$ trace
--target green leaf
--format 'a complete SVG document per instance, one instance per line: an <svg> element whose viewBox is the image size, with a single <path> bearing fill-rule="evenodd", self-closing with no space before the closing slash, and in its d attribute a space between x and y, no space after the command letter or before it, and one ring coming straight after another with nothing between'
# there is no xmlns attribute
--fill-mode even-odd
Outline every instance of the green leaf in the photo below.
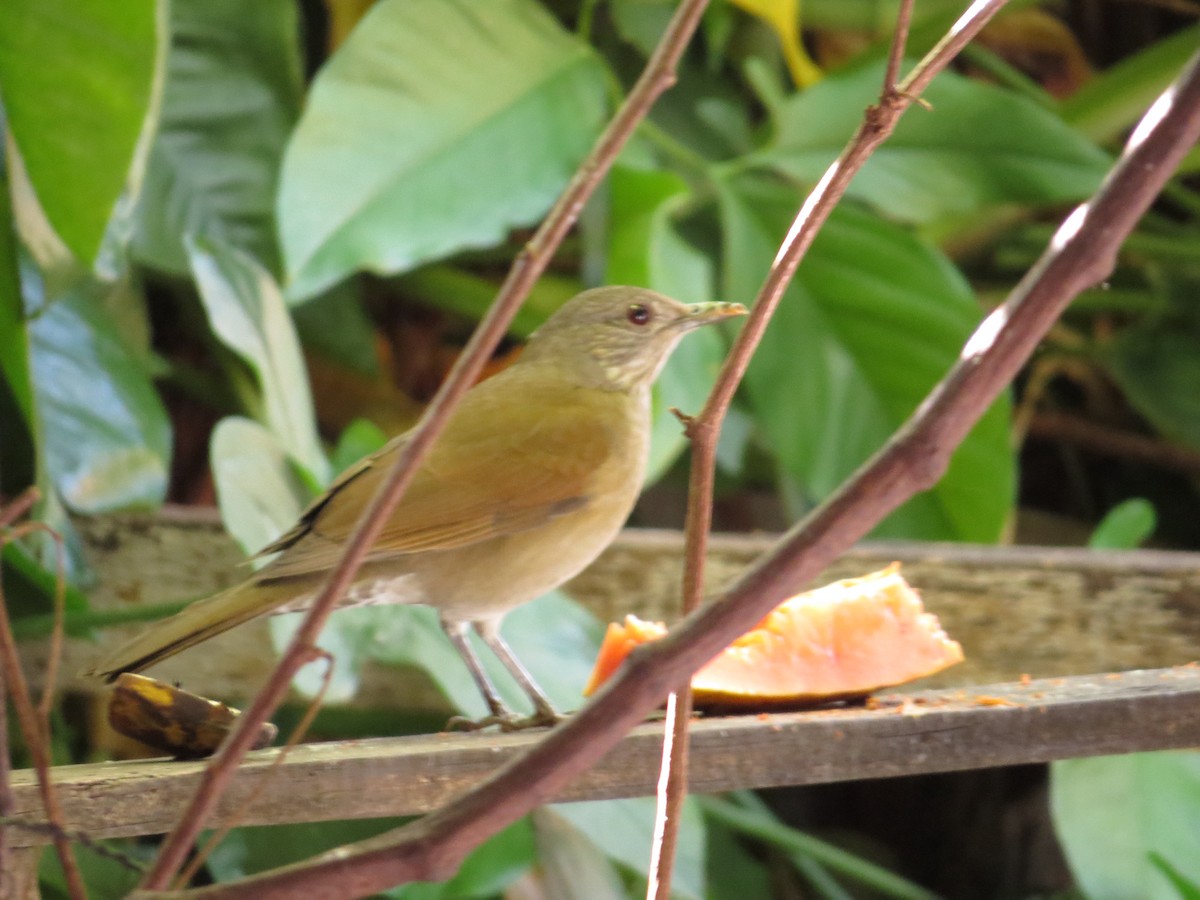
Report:
<svg viewBox="0 0 1200 900"><path fill-rule="evenodd" d="M936 78L924 95L934 109L914 108L905 114L894 133L874 154L850 185L847 194L864 200L894 219L923 223L947 214L962 214L1000 203L1053 204L1087 197L1097 188L1111 161L1105 153L1042 106L997 87L946 72ZM882 81L882 66L874 65L831 76L778 106L775 137L763 152L750 159L753 164L773 168L808 184L818 180L860 123L864 107L876 101Z"/></svg>
<svg viewBox="0 0 1200 900"><path fill-rule="evenodd" d="M212 239L196 237L188 240L192 268L211 327L220 340L242 358L257 375L263 399L264 423L279 439L287 453L320 484L329 480L328 464L319 441L304 360L286 302L271 275L247 253Z"/></svg>
<svg viewBox="0 0 1200 900"><path fill-rule="evenodd" d="M147 867L153 860L153 853L150 848L134 839L106 840L103 845L104 853L99 852L99 846L85 845L76 850L75 859L90 896L101 898L127 897L135 890L144 872L130 866ZM38 868L39 886L43 900L54 900L71 896L57 853L48 846L41 856ZM117 858L118 854L132 865L126 865Z"/></svg>
<svg viewBox="0 0 1200 900"><path fill-rule="evenodd" d="M241 878L272 868L305 860L345 843L368 839L404 824L405 819L385 818L286 824L242 827L231 830L208 858L206 866L216 880L225 881Z"/></svg>
<svg viewBox="0 0 1200 900"><path fill-rule="evenodd" d="M654 827L655 799L650 796L624 799L555 804L550 808L590 838L606 855L645 878L648 876ZM679 839L672 881L672 895L678 897L705 898L705 828L703 819L693 800L684 804L679 826Z"/></svg>
<svg viewBox="0 0 1200 900"><path fill-rule="evenodd" d="M267 869L302 861L344 844L368 839L404 825L406 820L396 818L372 819L245 827L232 830L214 852L207 863L210 873L220 882L241 878ZM440 884L422 883L407 884L376 895L394 900L464 900L501 894L533 861L533 834L528 819L521 819L491 837L468 855L454 878Z"/></svg>
<svg viewBox="0 0 1200 900"><path fill-rule="evenodd" d="M1179 900L1200 900L1200 883L1186 878L1168 861L1160 853L1153 852L1148 855L1151 862L1168 880L1177 892Z"/></svg>
<svg viewBox="0 0 1200 900"><path fill-rule="evenodd" d="M97 513L132 507L152 507L161 503L166 491L171 444L170 424L140 354L131 349L106 312L95 285L85 283L44 306L29 322L31 363L47 473L64 500L76 512Z"/></svg>
<svg viewBox="0 0 1200 900"><path fill-rule="evenodd" d="M20 542L7 542L0 551L0 576L3 580L5 605L13 621L14 631L20 640L23 626L28 624L30 617L41 617L53 610L56 587L56 572L39 564ZM89 607L85 595L68 582L65 587L64 600L64 613L82 613ZM87 629L72 629L68 621L67 634L85 634Z"/></svg>
<svg viewBox="0 0 1200 900"><path fill-rule="evenodd" d="M430 265L406 274L396 280L404 296L425 305L444 310L475 320L481 320L497 295L498 285L493 281L447 265ZM563 304L581 290L579 282L574 279L549 274L541 277L517 313L509 327L509 334L525 339Z"/></svg>
<svg viewBox="0 0 1200 900"><path fill-rule="evenodd" d="M709 900L745 900L749 897L772 897L772 873L762 860L750 850L735 831L714 820L706 820L708 870L706 874Z"/></svg>
<svg viewBox="0 0 1200 900"><path fill-rule="evenodd" d="M250 254L271 271L279 272L279 256L275 238L274 201L283 147L299 114L303 88L296 3L291 0L172 0L170 7L171 48L168 60L162 117L150 153L147 170L136 213L133 251L140 261L178 274L188 272L188 257L182 240L185 234L213 236Z"/></svg>
<svg viewBox="0 0 1200 900"><path fill-rule="evenodd" d="M747 373L745 385L753 413L780 465L810 504L825 498L892 435L957 359L980 314L967 284L946 258L904 230L858 209L841 206L827 222L793 281ZM987 542L997 540L1014 501L1015 464L1008 437L1009 404L1006 396L993 405L955 453L945 476L932 490L917 495L877 527L876 536ZM743 179L723 186L719 192L728 261L726 296L751 296L792 218L795 198L763 181Z"/></svg>
<svg viewBox="0 0 1200 900"><path fill-rule="evenodd" d="M1093 549L1132 549L1141 545L1154 531L1157 520L1155 508L1149 501L1142 498L1132 498L1113 507L1096 527L1087 544Z"/></svg>
<svg viewBox="0 0 1200 900"><path fill-rule="evenodd" d="M372 379L380 378L380 368L377 354L375 326L365 310L356 283L348 282L292 307L292 316L303 347L308 351Z"/></svg>
<svg viewBox="0 0 1200 900"><path fill-rule="evenodd" d="M214 430L210 447L210 458L221 515L226 528L247 554L254 553L284 532L297 518L307 502L308 492L296 474L289 455L276 434L253 420L232 416L221 420Z"/></svg>
<svg viewBox="0 0 1200 900"><path fill-rule="evenodd" d="M0 6L0 87L7 124L44 211L56 231L78 260L89 266L96 255L113 209L126 185L138 142L153 104L162 32L163 4L150 0L114 3L107 0L76 0L68 4L29 0L8 0Z"/></svg>
<svg viewBox="0 0 1200 900"><path fill-rule="evenodd" d="M1200 448L1200 391L1179 389L1183 385L1195 385L1200 377L1200 338L1191 327L1168 327L1149 325L1125 330L1100 356L1108 372L1125 393L1129 402L1167 438Z"/></svg>
<svg viewBox="0 0 1200 900"><path fill-rule="evenodd" d="M343 430L331 457L331 469L333 473L341 473L364 457L382 448L389 438L374 422L363 419L356 419Z"/></svg>
<svg viewBox="0 0 1200 900"><path fill-rule="evenodd" d="M685 181L673 173L617 166L611 174L611 229L606 275L607 283L641 285L688 302L705 302L712 298L712 268L707 256L681 238L670 217L691 194ZM700 411L711 389L724 355L725 343L717 329L706 328L687 336L665 365L655 388L650 457L646 474L647 484L657 480L674 462L687 444L680 421L669 411L672 406L692 415Z"/></svg>
<svg viewBox="0 0 1200 900"><path fill-rule="evenodd" d="M454 877L442 885L436 896L441 900L462 900L505 895L509 886L535 862L534 830L528 818L522 818L478 846L465 860ZM409 885L384 895L398 900L417 900L427 895L413 892L430 885Z"/></svg>
<svg viewBox="0 0 1200 900"><path fill-rule="evenodd" d="M534 828L539 872L545 895L549 897L585 897L589 900L627 900L629 895L617 870L592 839L553 808L548 807L535 810L531 816Z"/></svg>
<svg viewBox="0 0 1200 900"><path fill-rule="evenodd" d="M0 494L14 496L35 482L37 476L34 440L34 404L29 365L29 344L21 291L17 244L11 215L7 207L0 211L0 422L5 423L3 440L0 440ZM0 197L9 197L8 180L0 166Z"/></svg>
<svg viewBox="0 0 1200 900"><path fill-rule="evenodd" d="M832 844L809 835L781 823L761 799L749 791L740 791L725 797L710 796L698 798L698 802L707 819L760 840L787 853L798 870L808 877L816 871L834 872L849 878L870 889L872 894L902 900L934 900L936 895L876 864ZM811 864L821 867L817 871Z"/></svg>
<svg viewBox="0 0 1200 900"><path fill-rule="evenodd" d="M604 116L606 83L602 65L585 43L567 33L534 0L381 0L369 12L315 80L306 109L285 156L279 204L281 235L291 296L307 296L361 268L386 273L406 270L464 248L495 244L511 227L529 225L546 211L598 134Z"/></svg>
<svg viewBox="0 0 1200 900"><path fill-rule="evenodd" d="M1170 878L1152 858L1153 853L1182 879L1200 883L1200 856L1195 852L1200 843L1200 753L1193 751L1168 751L1055 762L1051 768L1051 809L1058 837L1078 886L1092 900L1138 897L1153 900L1180 897Z"/></svg>
<svg viewBox="0 0 1200 900"><path fill-rule="evenodd" d="M1107 142L1119 138L1126 129L1136 123L1159 95L1174 80L1200 43L1200 25L1193 25L1154 43L1112 65L1082 85L1078 91L1062 102L1061 113L1065 121L1094 140Z"/></svg>

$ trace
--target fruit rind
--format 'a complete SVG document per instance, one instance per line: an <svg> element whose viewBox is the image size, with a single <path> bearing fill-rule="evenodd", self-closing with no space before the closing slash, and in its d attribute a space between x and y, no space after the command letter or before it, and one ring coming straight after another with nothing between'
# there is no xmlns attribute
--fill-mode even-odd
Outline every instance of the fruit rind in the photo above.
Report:
<svg viewBox="0 0 1200 900"><path fill-rule="evenodd" d="M692 688L699 706L754 707L794 706L860 696L934 673L963 660L962 647L946 635L936 617L926 610L895 564L881 571L834 583L790 598L766 616L756 628L744 634L693 677ZM623 623L610 625L585 694L593 692L610 676L634 647L666 635L664 625L627 616Z"/></svg>

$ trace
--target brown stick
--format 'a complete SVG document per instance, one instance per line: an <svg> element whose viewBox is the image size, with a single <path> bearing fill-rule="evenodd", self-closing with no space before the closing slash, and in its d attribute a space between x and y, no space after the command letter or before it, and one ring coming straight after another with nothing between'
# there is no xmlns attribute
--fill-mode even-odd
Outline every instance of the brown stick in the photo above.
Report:
<svg viewBox="0 0 1200 900"><path fill-rule="evenodd" d="M1121 459L1131 460L1191 474L1200 473L1200 452L1154 437L1103 425L1072 413L1053 411L1034 413L1029 422L1026 436L1073 444L1100 455Z"/></svg>
<svg viewBox="0 0 1200 900"><path fill-rule="evenodd" d="M320 592L274 672L204 775L192 800L164 844L143 887L162 890L180 868L193 841L235 773L237 765L249 749L258 729L283 700L295 672L312 658L316 638L338 599L342 596L415 473L417 466L445 425L455 405L474 382L504 334L524 298L581 212L584 204L613 163L620 150L659 95L674 83L676 65L697 25L708 0L685 0L677 9L664 36L634 88L529 243L517 257L496 298L388 474L383 485L359 521L341 559Z"/></svg>
<svg viewBox="0 0 1200 900"><path fill-rule="evenodd" d="M310 862L282 868L238 882L187 892L195 898L285 898L300 890L308 898L339 898L361 895L409 880L439 880L450 876L468 850L521 815L552 798L574 776L598 760L676 686L829 563L911 495L933 485L943 473L953 449L1010 380L1075 294L1111 273L1119 246L1192 145L1200 138L1200 57L1198 53L1137 127L1127 149L1093 199L1068 216L1045 253L1000 308L988 316L967 342L958 362L887 445L732 585L717 601L693 613L664 639L637 649L590 704L528 752L451 805L395 831L327 853ZM912 77L901 87L911 91Z"/></svg>
<svg viewBox="0 0 1200 900"><path fill-rule="evenodd" d="M900 5L879 100L798 213L754 303L750 320L735 342L702 413L687 422L687 432L692 441L682 586L683 608L686 615L698 608L703 596L715 477L717 440L729 403L796 268L851 180L877 146L893 131L900 117L932 77L945 66L1007 0L988 3L974 15L969 11L951 33L956 39L941 42L913 70L904 89L897 84L911 20L912 0L905 0ZM663 760L668 772L665 808L658 813L664 818L663 847L657 858L667 869L651 879L667 886L656 896L669 897L670 867L674 858L679 821L687 790L687 731L692 711L691 686L684 686L667 726L672 731L671 755Z"/></svg>
<svg viewBox="0 0 1200 900"><path fill-rule="evenodd" d="M51 758L49 747L48 719L35 708L19 660L19 656L8 615L2 584L0 585L0 680L12 700L19 724L37 772L39 789L48 822L55 830L53 840L63 871L69 893L72 898L85 898L87 894L66 835L62 811L50 776ZM0 512L0 548L15 536L8 526L31 508L38 495L36 488L30 488ZM1 749L5 756L2 795L8 798L7 741ZM61 598L56 604L56 628L61 628ZM53 689L49 683L46 687L47 695ZM0 703L4 702L4 693L0 690ZM48 704L43 704L43 712L48 713ZM9 815L7 808L0 815Z"/></svg>

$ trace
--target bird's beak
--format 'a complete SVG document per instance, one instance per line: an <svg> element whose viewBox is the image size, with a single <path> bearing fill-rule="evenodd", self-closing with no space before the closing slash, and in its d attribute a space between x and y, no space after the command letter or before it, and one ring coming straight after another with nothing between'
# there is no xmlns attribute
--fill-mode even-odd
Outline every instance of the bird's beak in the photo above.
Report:
<svg viewBox="0 0 1200 900"><path fill-rule="evenodd" d="M745 315L749 312L746 307L739 303L725 302L709 302L689 305L687 314L676 321L683 330L688 330L726 318Z"/></svg>

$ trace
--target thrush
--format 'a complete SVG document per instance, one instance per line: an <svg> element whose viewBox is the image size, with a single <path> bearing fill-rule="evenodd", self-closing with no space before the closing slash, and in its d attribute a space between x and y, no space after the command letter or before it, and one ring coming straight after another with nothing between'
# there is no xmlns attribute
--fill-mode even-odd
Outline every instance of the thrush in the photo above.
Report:
<svg viewBox="0 0 1200 900"><path fill-rule="evenodd" d="M566 303L533 334L515 363L467 392L387 521L340 606L392 603L429 605L437 611L442 628L466 664L491 713L477 725L497 724L504 728L553 723L561 715L501 638L499 626L506 612L564 583L591 563L622 528L641 490L649 447L652 385L679 340L692 329L747 311L732 302L687 305L646 289L616 286L585 291ZM260 615L306 608L341 555L357 522L412 432L405 432L347 470L304 511L294 526L258 554L271 560L244 581L147 628L104 658L91 673L108 679L146 667ZM535 715L524 720L504 704L467 639L473 627L532 701Z"/></svg>

